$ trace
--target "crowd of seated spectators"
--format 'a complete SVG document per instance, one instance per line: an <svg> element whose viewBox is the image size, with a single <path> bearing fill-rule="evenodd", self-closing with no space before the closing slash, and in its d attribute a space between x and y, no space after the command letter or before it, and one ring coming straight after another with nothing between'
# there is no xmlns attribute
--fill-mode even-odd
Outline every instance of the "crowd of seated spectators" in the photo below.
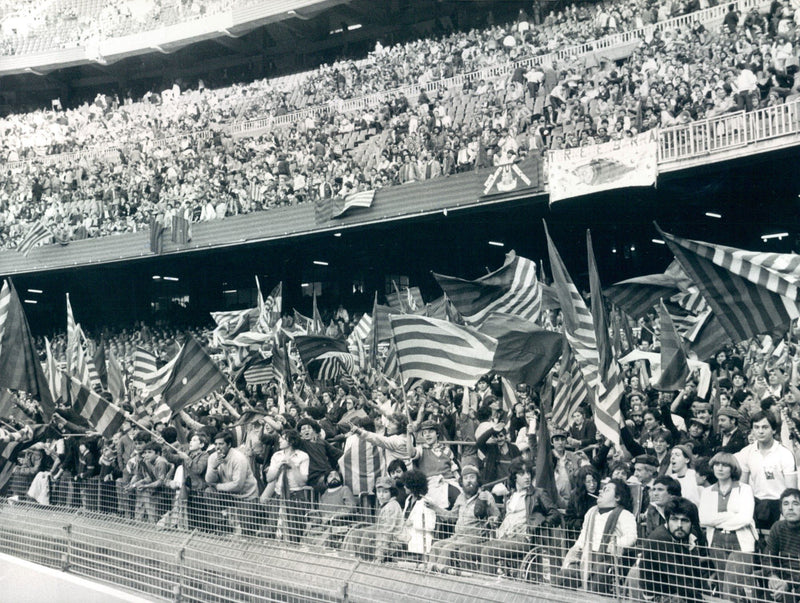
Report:
<svg viewBox="0 0 800 603"><path fill-rule="evenodd" d="M242 99L259 99L259 84L215 90L168 90L136 104L120 104L102 95L92 104L66 113L46 112L13 116L1 122L6 131L0 142L11 159L24 157L24 149L68 148L122 140L131 143L117 148L107 144L104 157L84 155L51 165L44 156L10 165L0 191L0 244L7 248L16 245L35 220L42 221L59 241L141 230L157 215L170 227L173 214L197 222L409 182L423 180L521 159L528 155L634 136L639 132L791 100L799 94L797 32L790 6L775 2L771 14L738 15L733 6L720 31L708 31L700 22L682 30L649 33L628 57L617 62L575 57L449 88L408 98L401 92L387 93L381 102L359 112L319 112L289 126L251 137L229 136L220 126L248 105ZM462 35L474 41L464 49L462 56L484 56L483 47L495 42L495 53L507 61L521 46L508 43L491 27L485 39L475 32L427 42L434 50L416 55L429 58L429 69L440 69L442 52ZM360 69L345 63L306 75L309 89L335 91L340 96L350 90L367 91L371 78L355 81ZM367 65L375 65L375 77L388 87L397 82L398 74L408 71L412 82L424 74L404 68L389 69L394 53L379 51ZM268 97L285 109L290 95L275 90ZM526 29L516 24L514 40L522 39L541 25ZM578 24L581 9L566 11ZM553 27L572 21L555 15ZM208 138L190 134L197 130L209 132Z"/></svg>
<svg viewBox="0 0 800 603"><path fill-rule="evenodd" d="M325 550L336 549L377 563L399 563L433 572L498 575L641 600L701 601L709 595L725 599L774 600L799 594L800 493L797 489L797 461L800 456L800 355L791 333L784 343L758 338L719 351L701 371L691 374L681 391L658 391L651 382L651 368L642 360L623 365L626 388L619 446L597 432L589 403L574 408L567 428L549 424L550 444L539 441L539 421L548 420L558 367L539 384L518 383L511 399L501 389L499 377L490 374L471 388L419 381L404 395L386 380L361 369L335 382L311 384L299 371L288 391L274 381L216 394L168 419L153 419L137 410L145 402L135 388L121 404L137 419L108 440L98 437L68 405L60 405L49 434L20 458L6 492L13 502L72 508L178 529L263 538ZM136 329L108 334L109 350L130 359L133 347L144 344L166 362L183 336L173 328ZM636 331L640 350L658 350L658 326L645 319ZM339 307L326 330L347 337L358 318ZM0 434L5 440L30 438L29 428L9 428ZM300 334L287 316L282 328L286 335ZM539 479L550 465L552 486ZM35 418L36 405L28 401L22 404ZM192 329L192 335L207 337L208 330ZM55 337L57 354L63 347L62 337ZM552 315L546 325L559 324Z"/></svg>
<svg viewBox="0 0 800 603"><path fill-rule="evenodd" d="M57 0L45 2L13 3L7 10L0 10L0 26L2 33L0 40L0 56L23 55L47 50L88 46L102 40L130 35L184 22L203 16L222 12L242 3L231 0L174 0L167 2L156 2L152 0L115 0L111 2L101 2L82 0Z"/></svg>

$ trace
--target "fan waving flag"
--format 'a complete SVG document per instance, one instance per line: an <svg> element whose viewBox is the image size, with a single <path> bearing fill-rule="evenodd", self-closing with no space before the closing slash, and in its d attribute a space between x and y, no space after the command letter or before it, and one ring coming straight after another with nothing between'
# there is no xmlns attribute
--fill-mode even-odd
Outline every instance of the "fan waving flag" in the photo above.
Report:
<svg viewBox="0 0 800 603"><path fill-rule="evenodd" d="M670 250L700 291L726 333L737 343L756 335L771 331L778 327L787 326L790 320L800 317L800 255L788 254L752 252L725 246L681 238L664 232L656 226Z"/></svg>
<svg viewBox="0 0 800 603"><path fill-rule="evenodd" d="M668 391L676 391L684 387L686 380L690 373L686 355L672 320L662 300L659 306L659 314L661 330L660 342L661 348L661 376L656 389Z"/></svg>
<svg viewBox="0 0 800 603"><path fill-rule="evenodd" d="M625 387L619 366L613 355L613 350L609 337L609 323L602 292L601 284L594 254L590 232L587 229L587 249L591 296L591 312L594 324L599 361L598 367L603 388L597 392L597 402L594 408L594 417L597 430L615 443L619 443L619 425L622 420L622 415L620 402L625 392Z"/></svg>
<svg viewBox="0 0 800 603"><path fill-rule="evenodd" d="M72 376L70 387L73 405L73 409L81 416L87 420L92 427L104 438L110 438L119 431L126 419L122 411L117 407L100 396L86 388L82 383Z"/></svg>
<svg viewBox="0 0 800 603"><path fill-rule="evenodd" d="M0 339L0 387L24 391L29 393L39 401L44 421L49 421L55 409L48 382L46 378L31 335L29 325L13 283L8 279L4 285L0 298L0 308L6 302L1 299L8 295L7 309Z"/></svg>
<svg viewBox="0 0 800 603"><path fill-rule="evenodd" d="M190 336L177 356L168 382L161 393L163 401L175 412L187 406L228 385L228 380L219 368L195 338Z"/></svg>
<svg viewBox="0 0 800 603"><path fill-rule="evenodd" d="M18 245L16 250L26 256L27 256L34 247L40 243L50 239L54 236L51 231L38 220L29 230Z"/></svg>
<svg viewBox="0 0 800 603"><path fill-rule="evenodd" d="M468 387L473 386L478 379L492 369L497 344L497 340L468 327L463 327L446 321L415 315L389 315L400 370L403 379L416 378L462 385Z"/></svg>
<svg viewBox="0 0 800 603"><path fill-rule="evenodd" d="M467 323L479 328L493 311L518 316L532 322L538 319L542 309L542 291L536 275L537 270L536 263L518 256L512 251L507 254L505 263L501 268L490 274L473 281L433 273L440 286Z"/></svg>

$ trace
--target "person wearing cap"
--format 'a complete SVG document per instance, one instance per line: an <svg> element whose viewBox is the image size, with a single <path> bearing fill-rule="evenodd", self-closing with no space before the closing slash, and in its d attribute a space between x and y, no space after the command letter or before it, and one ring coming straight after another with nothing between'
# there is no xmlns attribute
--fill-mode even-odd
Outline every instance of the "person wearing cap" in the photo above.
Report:
<svg viewBox="0 0 800 603"><path fill-rule="evenodd" d="M675 479L681 484L681 492L683 497L688 499L696 505L699 505L700 499L700 493L695 472L691 467L694 460L694 456L689 446L684 444L680 444L672 448L670 455L670 470L668 474Z"/></svg>
<svg viewBox="0 0 800 603"><path fill-rule="evenodd" d="M741 415L737 410L731 407L722 407L717 412L717 432L711 435L710 440L710 446L712 454L720 452L725 452L735 454L748 445L747 436L739 426Z"/></svg>
<svg viewBox="0 0 800 603"><path fill-rule="evenodd" d="M380 563L390 559L401 550L402 546L399 536L404 524L403 510L397 499L397 486L392 478L388 476L383 476L376 480L375 487L376 497L379 508L375 524L365 527L354 528L346 537L343 547L344 552L353 553L363 559Z"/></svg>
<svg viewBox="0 0 800 603"><path fill-rule="evenodd" d="M478 438L477 443L478 450L484 454L483 467L481 473L481 483L495 482L495 481L507 477L510 462L522 454L515 444L509 442L509 436L506 424L497 422L493 425L491 429L487 430Z"/></svg>
<svg viewBox="0 0 800 603"><path fill-rule="evenodd" d="M451 537L435 542L429 554L427 566L431 570L446 571L452 567L461 550L468 546L484 542L488 539L488 529L499 523L500 512L493 497L488 491L480 489L482 481L477 467L473 465L466 465L462 468L461 477L462 490L451 509L447 510L429 501L428 506L436 512L438 518L447 522L455 521L454 531Z"/></svg>
<svg viewBox="0 0 800 603"><path fill-rule="evenodd" d="M439 425L432 420L424 420L419 428L420 444L414 446L409 432L407 436L407 446L411 452L410 457L415 469L419 470L428 478L428 498L444 508L450 508L460 491L457 480L457 467L451 448L439 442Z"/></svg>
<svg viewBox="0 0 800 603"><path fill-rule="evenodd" d="M642 512L646 511L650 503L649 498L649 491L658 475L658 461L653 455L645 454L640 454L633 459L634 467L634 471L632 476L625 481L631 489L632 501L632 511L637 516Z"/></svg>
<svg viewBox="0 0 800 603"><path fill-rule="evenodd" d="M580 459L576 453L566 449L568 433L563 429L559 428L554 428L551 434L552 453L553 457L555 481L559 499L555 501L560 509L566 509L567 504L573 488L575 477L580 466Z"/></svg>
<svg viewBox="0 0 800 603"><path fill-rule="evenodd" d="M756 534L753 516L755 503L752 489L749 485L740 481L741 471L739 463L733 454L726 452L719 452L709 461L718 483L702 490L699 508L700 523L706 530L707 539L711 547L711 555L717 568L717 573L720 584L720 595L734 599L752 588L753 582L751 575L752 555L755 550Z"/></svg>

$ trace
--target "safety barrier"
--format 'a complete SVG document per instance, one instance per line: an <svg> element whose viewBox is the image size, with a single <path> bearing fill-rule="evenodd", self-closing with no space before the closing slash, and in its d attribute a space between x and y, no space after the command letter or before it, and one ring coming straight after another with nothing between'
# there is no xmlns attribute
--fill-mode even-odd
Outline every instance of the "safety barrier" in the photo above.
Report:
<svg viewBox="0 0 800 603"><path fill-rule="evenodd" d="M800 595L800 587L791 560L774 562L745 543L743 553L735 532L725 534L706 547L700 527L691 525L693 536L650 531L650 538L637 538L635 519L615 518L619 529L591 546L581 539L579 525L567 530L559 513L549 513L542 523L503 516L503 504L510 500L508 493L480 494L482 509L474 505L467 514L443 510L437 492L405 501L405 513L395 500L377 508L371 495L347 496L341 488L319 494L313 487L300 488L286 497L261 493L261 499L242 500L214 489L191 491L183 487L131 488L119 480L62 478L54 483L47 504L36 504L27 495L30 477L16 475L10 487L17 494L0 506L0 551L169 600L340 600L357 588L354 576L378 583L388 571L400 592L435 586L439 578L479 587L491 579L492 589L504 588L509 593L546 594L546 600L569 600L576 589L619 600L671 600L700 601L709 596L771 602L778 588ZM751 544L756 533L747 525L742 542Z"/></svg>

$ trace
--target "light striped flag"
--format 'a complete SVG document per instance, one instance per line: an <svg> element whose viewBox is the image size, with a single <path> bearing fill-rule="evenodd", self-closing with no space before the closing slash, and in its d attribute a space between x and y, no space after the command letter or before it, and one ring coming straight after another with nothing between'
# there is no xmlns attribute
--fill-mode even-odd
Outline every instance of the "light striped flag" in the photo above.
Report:
<svg viewBox="0 0 800 603"><path fill-rule="evenodd" d="M122 368L112 349L109 349L107 361L108 383L108 390L111 394L114 401L118 403L126 398L127 390L126 384Z"/></svg>
<svg viewBox="0 0 800 603"><path fill-rule="evenodd" d="M368 190L351 193L344 198L340 208L337 208L332 215L333 218L339 217L352 208L368 208L372 205L375 195L375 190Z"/></svg>
<svg viewBox="0 0 800 603"><path fill-rule="evenodd" d="M545 223L545 230L554 285L562 311L564 326L564 331L587 383L593 391L601 391L605 387L601 384L600 375L598 369L600 359L597 348L597 342L591 314L583 299L568 274L561 258L550 236Z"/></svg>
<svg viewBox="0 0 800 603"><path fill-rule="evenodd" d="M695 315L699 315L707 309L708 304L697 286L692 286L685 290L672 296L670 299L672 301L688 312Z"/></svg>
<svg viewBox="0 0 800 603"><path fill-rule="evenodd" d="M380 448L354 434L347 437L345 441L343 454L339 460L339 466L345 484L350 487L354 496L358 497L362 494L374 493L375 483L378 477L384 474L384 457Z"/></svg>
<svg viewBox="0 0 800 603"><path fill-rule="evenodd" d="M725 331L735 343L786 325L793 319L800 317L800 255L753 252L681 238L659 230L667 245L702 294Z"/></svg>
<svg viewBox="0 0 800 603"><path fill-rule="evenodd" d="M555 426L566 430L569 426L569 420L571 416L590 395L589 389L581 372L575 357L567 340L564 338L563 350L559 366L559 377L552 406L552 421Z"/></svg>
<svg viewBox="0 0 800 603"><path fill-rule="evenodd" d="M384 377L388 380L392 382L392 387L397 388L400 383L401 376L400 371L396 348L393 344L390 344L389 351L384 363L382 372Z"/></svg>
<svg viewBox="0 0 800 603"><path fill-rule="evenodd" d="M313 302L311 323L308 329L309 334L315 334L322 335L325 331L325 326L320 314L318 307L317 300L316 289L313 294Z"/></svg>
<svg viewBox="0 0 800 603"><path fill-rule="evenodd" d="M588 264L591 293L591 314L594 325L599 362L598 366L601 382L605 387L597 392L596 404L594 408L594 417L597 430L613 442L619 444L619 425L622 420L621 401L625 391L625 386L619 365L614 357L609 335L609 322L604 300L602 294L602 289L593 249L590 231L587 230L587 244Z"/></svg>
<svg viewBox="0 0 800 603"><path fill-rule="evenodd" d="M365 341L370 333L372 328L373 320L371 314L365 313L356 325L351 334L348 338L348 342L352 341L354 345L356 340Z"/></svg>
<svg viewBox="0 0 800 603"><path fill-rule="evenodd" d="M131 382L134 387L141 390L145 388L145 384L157 369L157 362L156 358L153 354L141 347L137 347L134 353L132 378Z"/></svg>
<svg viewBox="0 0 800 603"><path fill-rule="evenodd" d="M180 352L168 362L145 378L143 386L143 393L145 397L154 397L161 395L169 382L172 375L172 370L178 360Z"/></svg>
<svg viewBox="0 0 800 603"><path fill-rule="evenodd" d="M492 273L472 281L437 274L433 274L450 301L456 308L468 324L479 328L492 312L496 312L514 315L533 322L537 321L542 311L542 291L536 274L537 270L536 263L517 255L512 251L507 254L505 263L501 268Z"/></svg>
<svg viewBox="0 0 800 603"><path fill-rule="evenodd" d="M87 420L92 427L105 438L110 438L119 431L126 418L120 409L97 394L91 391L75 378L71 376L71 383L70 388L73 405L73 409L81 416Z"/></svg>
<svg viewBox="0 0 800 603"><path fill-rule="evenodd" d="M390 321L400 369L403 379L416 378L462 385L468 387L472 387L479 378L491 370L498 341L469 327L460 326L446 321L415 315L390 315Z"/></svg>
<svg viewBox="0 0 800 603"><path fill-rule="evenodd" d="M52 232L45 226L41 222L37 220L29 230L15 249L26 257L32 249L39 244L52 238L53 236Z"/></svg>
<svg viewBox="0 0 800 603"><path fill-rule="evenodd" d="M387 303L393 312L410 313L416 312L425 308L425 304L419 287L406 287L401 292L394 280L393 282L394 292L386 294Z"/></svg>
<svg viewBox="0 0 800 603"><path fill-rule="evenodd" d="M242 372L247 385L267 384L277 377L271 361L266 360L262 360L251 364Z"/></svg>
<svg viewBox="0 0 800 603"><path fill-rule="evenodd" d="M102 382L100 378L100 374L92 355L86 354L85 357L86 369L90 385L93 390L103 390Z"/></svg>
<svg viewBox="0 0 800 603"><path fill-rule="evenodd" d="M75 320L69 297L69 293L66 293L66 300L67 322L67 338L66 357L67 373L70 375L78 375L79 368L79 351L82 346L81 338L78 329L79 327Z"/></svg>
<svg viewBox="0 0 800 603"><path fill-rule="evenodd" d="M162 398L172 411L176 412L185 407L228 385L228 381L224 374L194 337L190 336L177 356L169 380L162 393Z"/></svg>

